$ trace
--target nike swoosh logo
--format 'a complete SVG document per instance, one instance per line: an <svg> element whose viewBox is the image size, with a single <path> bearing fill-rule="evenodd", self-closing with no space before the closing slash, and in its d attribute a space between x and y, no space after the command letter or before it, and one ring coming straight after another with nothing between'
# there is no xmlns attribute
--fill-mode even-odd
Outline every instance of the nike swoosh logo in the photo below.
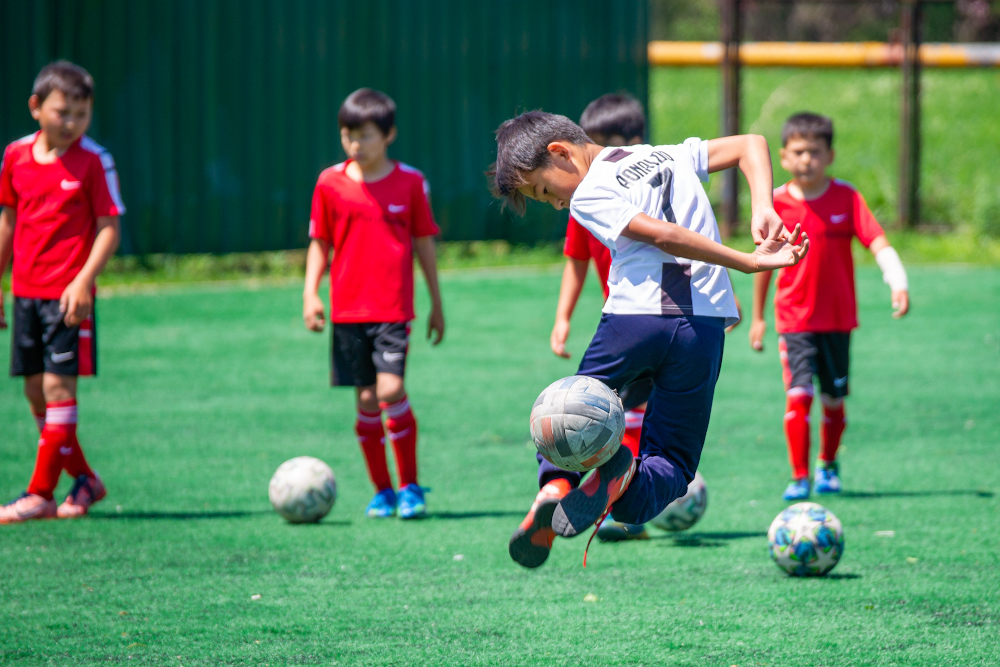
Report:
<svg viewBox="0 0 1000 667"><path fill-rule="evenodd" d="M73 451L73 447L60 447L59 451L61 455L66 456L70 455Z"/></svg>
<svg viewBox="0 0 1000 667"><path fill-rule="evenodd" d="M846 220L849 214L837 214L835 215L831 215L830 219L832 223L837 224L842 222Z"/></svg>
<svg viewBox="0 0 1000 667"><path fill-rule="evenodd" d="M73 359L76 354L72 351L61 353L51 353L51 360L55 363L61 363Z"/></svg>
<svg viewBox="0 0 1000 667"><path fill-rule="evenodd" d="M64 190L70 191L79 189L83 184L79 181L71 181L63 179L60 184L61 188Z"/></svg>
<svg viewBox="0 0 1000 667"><path fill-rule="evenodd" d="M404 353L394 353L386 351L387 352L383 352L383 357L386 361L391 362L400 360L406 357Z"/></svg>
<svg viewBox="0 0 1000 667"><path fill-rule="evenodd" d="M403 213L407 208L406 205L400 205L388 204L388 211L393 214Z"/></svg>
<svg viewBox="0 0 1000 667"><path fill-rule="evenodd" d="M838 378L834 378L833 382L836 387L842 387L847 384L848 376Z"/></svg>

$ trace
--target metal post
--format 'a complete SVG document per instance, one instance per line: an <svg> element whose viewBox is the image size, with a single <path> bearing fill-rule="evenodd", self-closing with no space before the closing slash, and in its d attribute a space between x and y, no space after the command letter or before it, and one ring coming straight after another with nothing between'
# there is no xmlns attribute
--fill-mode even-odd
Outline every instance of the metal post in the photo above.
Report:
<svg viewBox="0 0 1000 667"><path fill-rule="evenodd" d="M740 18L740 0L720 0L721 25L723 52L723 59L721 64L723 80L722 120L721 136L732 136L740 133L740 78L739 47L741 33ZM737 229L739 216L738 193L738 171L734 168L724 171L722 207L724 223L721 230L722 235L727 238L733 235Z"/></svg>
<svg viewBox="0 0 1000 667"><path fill-rule="evenodd" d="M920 139L920 64L918 54L921 19L921 0L905 0L901 5L901 25L903 56L901 63L902 82L901 121L898 208L899 224L904 227L913 228L919 223Z"/></svg>

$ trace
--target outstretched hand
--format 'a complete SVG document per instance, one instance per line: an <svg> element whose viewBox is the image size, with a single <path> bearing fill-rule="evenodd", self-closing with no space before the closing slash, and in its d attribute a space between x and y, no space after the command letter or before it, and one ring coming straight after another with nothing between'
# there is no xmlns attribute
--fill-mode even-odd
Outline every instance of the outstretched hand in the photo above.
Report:
<svg viewBox="0 0 1000 667"><path fill-rule="evenodd" d="M751 255L755 271L764 271L773 270L795 265L806 256L809 246L808 236L801 231L801 225L797 225L791 234L780 233L771 238L767 238L762 241Z"/></svg>

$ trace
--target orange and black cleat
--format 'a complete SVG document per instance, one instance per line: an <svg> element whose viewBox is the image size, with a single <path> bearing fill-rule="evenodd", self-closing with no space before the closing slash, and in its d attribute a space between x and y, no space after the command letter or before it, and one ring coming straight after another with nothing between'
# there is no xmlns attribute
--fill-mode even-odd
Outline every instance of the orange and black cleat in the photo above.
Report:
<svg viewBox="0 0 1000 667"><path fill-rule="evenodd" d="M551 525L557 535L565 537L573 537L584 532L605 516L613 503L618 500L628 487L636 470L636 462L630 450L626 447L620 447L611 459L599 467L577 488L565 495L552 514Z"/></svg>
<svg viewBox="0 0 1000 667"><path fill-rule="evenodd" d="M527 568L537 568L545 562L549 555L555 534L552 528L552 516L561 499L571 491L571 484L567 479L557 478L548 483L539 491L533 504L527 515L513 534L509 543L509 553L514 561Z"/></svg>

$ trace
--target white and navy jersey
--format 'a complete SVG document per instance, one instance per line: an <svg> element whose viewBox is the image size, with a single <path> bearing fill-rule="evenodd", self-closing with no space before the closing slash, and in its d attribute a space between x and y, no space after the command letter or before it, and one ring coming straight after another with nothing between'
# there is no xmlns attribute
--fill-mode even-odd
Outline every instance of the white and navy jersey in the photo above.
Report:
<svg viewBox="0 0 1000 667"><path fill-rule="evenodd" d="M653 218L684 227L718 242L721 236L709 201L702 184L708 180L707 142L692 137L680 145L649 146L643 145L604 149L594 160L571 200L571 215L611 251L612 261L608 283L610 292L604 308L604 313L686 315L723 317L729 326L739 320L731 284L726 269L717 265L672 256L651 245L621 236L622 232L636 215L644 213Z"/></svg>

